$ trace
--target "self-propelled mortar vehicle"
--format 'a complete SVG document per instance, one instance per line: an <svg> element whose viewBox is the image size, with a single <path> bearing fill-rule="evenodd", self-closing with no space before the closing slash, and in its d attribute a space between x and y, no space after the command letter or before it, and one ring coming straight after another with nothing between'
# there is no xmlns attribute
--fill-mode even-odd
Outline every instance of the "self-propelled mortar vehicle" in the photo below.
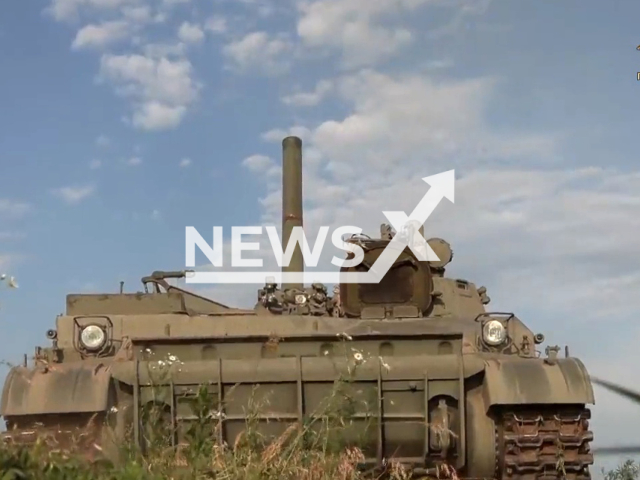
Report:
<svg viewBox="0 0 640 480"><path fill-rule="evenodd" d="M4 440L25 443L49 433L60 438L94 418L89 445L99 444L105 423L119 436L130 426L138 443L144 430L142 408L153 400L150 366L160 358L178 358L180 366L170 370L163 407L172 425L178 426L194 416L182 400L207 384L222 422L221 437L230 446L245 427L246 407L258 384L274 398L257 417L265 433L277 433L310 417L333 388L337 378L353 359L341 351L346 342L358 365L349 381L370 400L371 412L355 411L355 422L373 419L375 427L358 444L366 456L366 465L382 465L394 458L417 472L428 473L443 460L455 468L459 477L514 479L588 479L592 457L589 404L594 404L592 385L582 361L549 346L544 354L537 350L545 336L530 329L512 312L491 312L486 289L465 279L448 277L444 272L453 256L449 243L436 237L427 241L440 260L420 261L410 248L403 250L379 284L339 284L330 291L325 285L267 284L259 292L255 309L236 309L175 286L167 279L184 276L185 272L156 272L142 279L145 291L141 293L68 294L65 313L57 317L55 327L46 333L52 345L37 349L33 364L13 368L5 381L0 412L7 424ZM283 245L287 244L294 226L302 226L302 141L295 136L283 139ZM360 266L342 268L344 272L367 270L396 233L383 225L380 238L354 237L366 254ZM296 249L286 272L300 272L304 268L300 248Z"/></svg>

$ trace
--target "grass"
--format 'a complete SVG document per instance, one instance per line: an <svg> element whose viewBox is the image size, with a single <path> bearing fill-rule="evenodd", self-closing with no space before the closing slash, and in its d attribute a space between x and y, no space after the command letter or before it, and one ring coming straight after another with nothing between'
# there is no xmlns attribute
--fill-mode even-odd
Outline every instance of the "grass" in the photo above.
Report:
<svg viewBox="0 0 640 480"><path fill-rule="evenodd" d="M358 448L342 444L340 440L345 429L349 428L349 421L338 413L324 415L303 425L292 424L275 438L264 437L257 428L256 415L247 415L245 432L237 438L233 448L219 441L220 419L201 407L198 420L192 423L185 436L188 443L173 447L167 446L166 435L170 433L162 422L156 422L153 429L142 434L148 448L145 455L129 441L122 445L118 463L105 460L90 462L79 456L60 450L53 450L44 442L29 447L11 446L0 446L0 480L69 480L139 480L182 479L256 480L358 480L365 478L357 465L364 460L364 455ZM640 466L630 459L614 470L602 473L605 480L637 480L640 475ZM388 473L391 480L405 480L411 478L401 465L391 462ZM195 402L201 406L207 401L208 390L202 388ZM151 409L146 415L155 416Z"/></svg>
<svg viewBox="0 0 640 480"><path fill-rule="evenodd" d="M629 459L615 469L608 472L603 471L604 480L635 480L639 477L640 473L640 465L633 461Z"/></svg>
<svg viewBox="0 0 640 480"><path fill-rule="evenodd" d="M290 427L281 435L270 442L265 442L247 425L247 434L241 437L234 449L216 443L214 434L206 423L196 423L190 435L195 435L194 443L185 448L155 447L144 457L137 451L128 447L123 449L125 456L122 462L116 464L106 461L90 463L79 457L45 449L43 444L27 447L0 447L0 480L70 480L149 480L172 479L268 480L274 479L299 480L358 480L365 477L356 467L363 458L362 452L352 447L335 450L328 449L329 439L325 432L314 437L309 444L296 426ZM640 466L630 459L614 470L602 473L605 480L635 480L639 478ZM389 477L394 480L406 480L411 477L399 464L390 464Z"/></svg>
<svg viewBox="0 0 640 480"><path fill-rule="evenodd" d="M230 446L224 443L220 434L223 416L207 385L203 385L191 400L191 409L195 416L183 432L184 442L172 447L170 440L175 434L159 406L152 403L141 411L142 420L153 427L139 431L143 449L133 441L133 433L129 431L124 442L120 442L117 449L118 461L99 460L93 462L43 441L29 447L6 445L0 447L0 480L68 480L155 480L165 479L268 480L358 480L366 477L358 467L364 459L364 454L357 446L375 424L376 414L368 408L375 402L355 396L351 383L358 365L373 359L363 357L362 353L348 348L345 343L345 355L349 361L346 374L336 381L324 404L302 424L292 422L277 435L266 436L260 425L260 412L269 401L251 399L246 410L244 430ZM151 385L157 405L165 402L166 388L161 388L171 376L172 369L179 369L181 364L174 356L155 363ZM602 472L605 480L636 480L640 475L640 466L630 460L610 472ZM391 480L407 480L411 476L400 464L391 462L386 473ZM444 464L440 478L456 478L455 472ZM353 414L371 411L365 420L354 421ZM382 358L377 358L381 367L387 367Z"/></svg>
<svg viewBox="0 0 640 480"><path fill-rule="evenodd" d="M190 401L195 420L188 422L183 432L184 441L172 447L171 440L175 433L158 405L168 404L166 385L173 370L180 369L182 363L172 355L151 364L150 374L153 399L141 412L143 423L152 427L140 430L140 446L133 441L133 432L128 432L126 440L118 446L118 461L101 460L92 462L43 440L30 447L8 445L0 446L0 480L41 479L115 480L196 479L245 480L261 479L300 480L356 480L365 477L358 467L366 457L357 446L375 424L376 416L369 408L377 403L358 394L351 382L359 365L371 359L344 343L347 366L345 375L336 380L324 403L302 423L289 423L276 435L266 436L261 425L260 413L270 399L251 397L245 410L245 424L242 433L236 437L233 445L227 445L220 434L224 414L216 410L218 406L207 385L203 385ZM394 480L407 480L410 474L399 464L392 462L388 465L389 477ZM380 357L381 369L389 367ZM366 417L353 418L356 412ZM233 398L233 390L224 396Z"/></svg>

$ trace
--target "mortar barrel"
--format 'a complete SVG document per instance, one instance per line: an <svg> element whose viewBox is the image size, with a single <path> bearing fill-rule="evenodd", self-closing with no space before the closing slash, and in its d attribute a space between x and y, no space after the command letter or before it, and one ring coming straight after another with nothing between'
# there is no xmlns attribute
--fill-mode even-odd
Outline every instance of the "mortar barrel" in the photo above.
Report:
<svg viewBox="0 0 640 480"><path fill-rule="evenodd" d="M289 136L282 141L283 153L282 176L282 217L283 252L286 250L294 227L303 227L302 169L302 142L300 138L293 136ZM304 271L304 262L300 245L297 243L289 266L282 265L282 273ZM295 282L281 285L283 289L292 288L303 288L303 284Z"/></svg>

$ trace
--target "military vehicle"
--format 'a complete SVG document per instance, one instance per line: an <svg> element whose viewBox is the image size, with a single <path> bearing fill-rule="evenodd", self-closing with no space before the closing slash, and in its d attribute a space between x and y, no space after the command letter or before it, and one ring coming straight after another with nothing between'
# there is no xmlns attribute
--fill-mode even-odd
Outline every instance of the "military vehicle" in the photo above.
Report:
<svg viewBox="0 0 640 480"><path fill-rule="evenodd" d="M56 318L56 327L46 332L52 346L36 349L34 364L12 368L4 386L0 411L7 424L4 440L25 443L47 433L59 438L93 418L104 421L120 436L131 425L136 441L142 442L142 407L153 401L151 367L167 356L180 362L163 386L169 393L162 405L170 423L177 427L194 418L183 399L204 384L208 385L223 423L219 436L230 446L245 427L248 399L258 391L270 392L274 399L257 418L265 434L281 432L290 424L306 422L333 388L337 377L354 363L350 385L374 401L352 414L358 423L374 419L374 428L358 445L367 457L362 468L388 465L392 459L412 469L415 474L432 474L445 461L461 478L540 479L565 477L571 480L589 479L592 461L589 405L595 403L592 385L583 362L550 346L543 355L537 348L545 337L531 330L514 313L489 311L487 290L465 279L447 277L444 271L453 257L451 246L441 238L427 240L440 260L420 261L411 249L405 248L379 284L339 284L329 293L327 286L265 283L254 309L236 309L170 284L170 278L183 277L186 272L156 272L142 279L145 292L90 294L68 294L65 313ZM283 139L283 245L287 245L294 227L302 225L302 141L295 136ZM349 240L364 249L364 259L358 266L342 267L341 272L366 271L398 232L383 224L379 239L360 235ZM303 260L299 245L284 272L303 272ZM91 442L99 442L102 429L96 427ZM172 442L181 442L179 430Z"/></svg>

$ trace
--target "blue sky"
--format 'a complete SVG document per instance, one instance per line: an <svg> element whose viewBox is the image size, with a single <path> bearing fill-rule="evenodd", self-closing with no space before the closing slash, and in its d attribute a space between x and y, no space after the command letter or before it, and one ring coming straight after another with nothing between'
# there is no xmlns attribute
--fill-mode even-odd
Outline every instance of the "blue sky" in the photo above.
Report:
<svg viewBox="0 0 640 480"><path fill-rule="evenodd" d="M69 292L116 291L120 280L132 291L141 277L156 269L183 269L184 225L194 225L203 233L215 225L278 224L280 139L291 132L303 137L305 156L305 221L308 228L356 222L375 234L385 208L409 211L425 191L420 177L456 168L456 205L444 205L426 227L431 236L447 237L456 253L451 273L485 285L496 306L514 311L554 344L569 344L593 372L640 386L640 374L626 364L640 360L637 350L640 272L640 168L637 162L640 58L637 2L461 0L53 0L38 2L7 2L0 17L0 165L0 267L18 279L20 289L0 293L0 356L14 362L43 340ZM640 410L598 389L593 425L600 444L611 444L618 435L631 440ZM210 288L233 303L252 304L255 288L246 289Z"/></svg>

